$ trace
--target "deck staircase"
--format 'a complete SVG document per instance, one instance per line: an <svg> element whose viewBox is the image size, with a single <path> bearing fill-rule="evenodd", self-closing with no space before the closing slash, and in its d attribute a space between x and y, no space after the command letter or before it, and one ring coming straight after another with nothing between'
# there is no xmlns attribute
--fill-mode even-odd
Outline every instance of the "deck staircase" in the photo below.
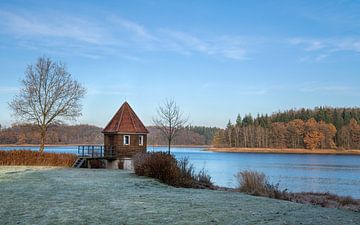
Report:
<svg viewBox="0 0 360 225"><path fill-rule="evenodd" d="M72 168L79 168L83 165L86 160L85 158L79 158L81 157L77 158L77 159L72 166Z"/></svg>

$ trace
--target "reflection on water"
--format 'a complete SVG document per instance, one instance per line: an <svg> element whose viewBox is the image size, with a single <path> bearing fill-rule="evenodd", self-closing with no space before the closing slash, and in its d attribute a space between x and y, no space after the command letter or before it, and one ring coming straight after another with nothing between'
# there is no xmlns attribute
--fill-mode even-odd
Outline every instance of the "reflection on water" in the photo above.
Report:
<svg viewBox="0 0 360 225"><path fill-rule="evenodd" d="M234 176L237 172L248 169L260 171L265 173L273 183L280 183L280 188L286 188L290 191L297 192L305 191L320 192L329 192L341 195L350 195L356 198L360 198L360 156L354 155L315 155L293 154L270 154L248 153L221 153L204 151L200 148L172 148L172 152L176 158L181 158L188 157L191 163L193 163L197 170L205 168L209 173L216 185L231 187L236 187L236 180ZM62 152L77 153L77 146L57 146L55 147L46 147L46 152ZM148 151L166 151L167 149L163 147L149 147ZM37 147L27 147L27 149L37 150ZM6 148L0 148L10 150L15 148L10 147Z"/></svg>

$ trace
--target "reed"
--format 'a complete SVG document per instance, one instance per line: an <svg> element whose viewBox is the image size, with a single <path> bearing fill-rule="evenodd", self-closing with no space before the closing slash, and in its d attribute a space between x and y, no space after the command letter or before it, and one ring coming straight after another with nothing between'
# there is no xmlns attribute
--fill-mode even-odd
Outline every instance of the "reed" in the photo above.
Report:
<svg viewBox="0 0 360 225"><path fill-rule="evenodd" d="M41 153L37 151L25 150L21 150L1 151L0 149L0 165L7 166L19 165L24 166L52 166L67 167L71 167L74 162L75 162L76 158L76 154L60 153Z"/></svg>

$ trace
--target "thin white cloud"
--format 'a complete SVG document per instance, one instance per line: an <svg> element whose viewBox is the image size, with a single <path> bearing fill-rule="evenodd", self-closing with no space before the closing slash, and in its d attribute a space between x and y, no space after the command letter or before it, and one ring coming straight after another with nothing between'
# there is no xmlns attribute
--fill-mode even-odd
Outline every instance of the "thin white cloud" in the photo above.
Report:
<svg viewBox="0 0 360 225"><path fill-rule="evenodd" d="M360 38L326 38L322 39L306 38L293 38L289 40L289 44L290 43L294 45L298 45L303 47L305 51L321 51L334 52L341 51L360 52Z"/></svg>
<svg viewBox="0 0 360 225"><path fill-rule="evenodd" d="M76 17L71 17L60 15L56 16L41 16L25 13L21 15L17 13L10 12L0 11L0 25L7 31L19 36L48 37L54 37L67 38L79 41L93 44L100 43L103 39L102 33L104 33L100 26L90 22L84 19Z"/></svg>
<svg viewBox="0 0 360 225"><path fill-rule="evenodd" d="M282 87L277 85L260 85L248 84L244 85L234 84L222 84L210 82L206 82L199 86L204 92L208 92L215 93L222 92L225 90L237 95L247 95L251 96L256 95L265 95L270 93L271 92L278 91L282 89Z"/></svg>
<svg viewBox="0 0 360 225"><path fill-rule="evenodd" d="M294 38L287 40L291 45L298 46L301 48L305 55L298 58L298 62L302 63L305 62L322 62L329 58L337 55L342 53L345 54L351 54L355 53L356 54L360 53L360 38L351 37L335 38L302 38L296 37L298 38Z"/></svg>
<svg viewBox="0 0 360 225"><path fill-rule="evenodd" d="M19 90L19 88L17 87L4 86L0 86L0 93L3 94L10 94L17 93Z"/></svg>
<svg viewBox="0 0 360 225"><path fill-rule="evenodd" d="M310 93L333 94L341 94L356 93L359 91L356 87L346 84L333 84L329 83L327 84L315 82L309 82L299 85L298 90L301 92L306 93Z"/></svg>
<svg viewBox="0 0 360 225"><path fill-rule="evenodd" d="M58 14L54 16L53 14L44 12L40 15L34 13L24 12L6 12L0 10L0 27L3 33L10 35L17 40L18 43L24 43L33 50L52 52L59 51L60 54L68 53L95 59L103 56L120 54L125 56L125 58L139 58L135 55L141 52L170 52L178 54L189 55L196 53L209 56L235 60L243 60L248 59L247 55L248 51L245 49L246 43L237 37L210 35L200 37L199 35L186 32L169 30L158 28L151 30L140 24L115 15L100 17L95 20L93 19L76 16Z"/></svg>
<svg viewBox="0 0 360 225"><path fill-rule="evenodd" d="M188 33L176 31L168 30L161 30L162 39L166 40L170 47L171 48L175 46L172 50L177 51L180 53L190 54L194 52L202 53L211 56L218 56L239 61L248 59L247 52L244 47L246 44L243 40L238 37L223 36L219 36L204 38L202 39L194 35Z"/></svg>
<svg viewBox="0 0 360 225"><path fill-rule="evenodd" d="M89 90L88 94L91 95L112 95L125 96L129 96L133 95L134 90L136 90L135 86L131 85L133 84L125 83L121 83L123 84L111 85L87 85L87 90Z"/></svg>
<svg viewBox="0 0 360 225"><path fill-rule="evenodd" d="M125 29L130 32L137 36L138 38L147 39L154 39L154 38L145 27L135 22L128 20L115 16L111 16L108 20L115 24L120 26L121 28Z"/></svg>

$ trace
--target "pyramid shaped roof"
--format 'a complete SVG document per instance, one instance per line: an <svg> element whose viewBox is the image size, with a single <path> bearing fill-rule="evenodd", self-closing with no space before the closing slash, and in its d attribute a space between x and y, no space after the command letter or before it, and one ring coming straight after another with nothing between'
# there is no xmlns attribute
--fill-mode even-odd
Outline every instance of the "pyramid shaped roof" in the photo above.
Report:
<svg viewBox="0 0 360 225"><path fill-rule="evenodd" d="M124 102L123 104L107 125L103 130L102 133L149 133L149 132L133 110L127 102Z"/></svg>

